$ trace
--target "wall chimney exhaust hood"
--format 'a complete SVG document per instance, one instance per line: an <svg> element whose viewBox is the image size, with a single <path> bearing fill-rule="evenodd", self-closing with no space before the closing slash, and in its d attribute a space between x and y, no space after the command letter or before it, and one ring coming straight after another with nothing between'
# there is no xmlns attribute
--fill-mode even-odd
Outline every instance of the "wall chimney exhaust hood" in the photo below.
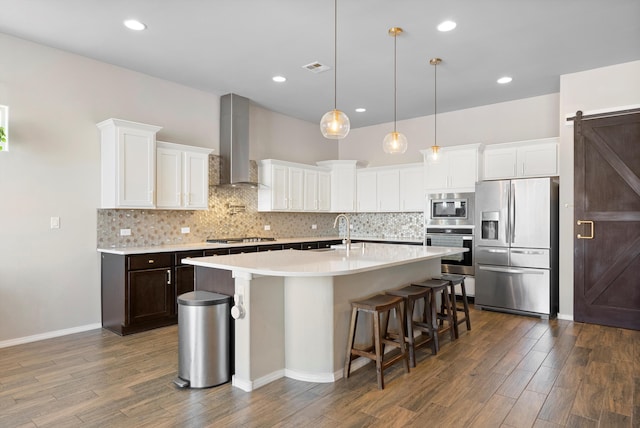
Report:
<svg viewBox="0 0 640 428"><path fill-rule="evenodd" d="M251 171L249 155L250 140L249 125L249 99L235 94L231 93L220 97L220 155L221 159L220 170L220 185L227 186L243 186L258 187L257 178L251 177Z"/></svg>

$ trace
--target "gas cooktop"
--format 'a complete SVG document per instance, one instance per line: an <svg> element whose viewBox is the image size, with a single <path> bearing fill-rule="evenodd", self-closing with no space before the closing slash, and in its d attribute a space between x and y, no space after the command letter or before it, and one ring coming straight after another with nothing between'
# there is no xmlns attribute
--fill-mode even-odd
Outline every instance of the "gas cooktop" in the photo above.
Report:
<svg viewBox="0 0 640 428"><path fill-rule="evenodd" d="M240 238L214 238L205 240L208 243L227 244L240 243L245 243L262 242L275 241L275 238L261 237L242 237Z"/></svg>

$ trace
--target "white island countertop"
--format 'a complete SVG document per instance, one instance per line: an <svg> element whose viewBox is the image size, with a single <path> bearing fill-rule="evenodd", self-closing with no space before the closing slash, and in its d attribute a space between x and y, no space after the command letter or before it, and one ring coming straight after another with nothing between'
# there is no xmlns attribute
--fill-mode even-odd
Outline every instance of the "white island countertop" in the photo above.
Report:
<svg viewBox="0 0 640 428"><path fill-rule="evenodd" d="M230 271L234 280L234 304L238 318L234 322L235 371L231 384L248 392L283 376L310 382L333 382L343 376L343 371L352 300L375 294L441 274L441 257L466 252L467 248L431 247L367 242L352 244L352 249L286 250L182 259L183 263L196 266L195 276L203 281L201 285L205 288L209 277L201 272L209 269ZM367 323L362 323L355 344L364 349L371 345L372 327ZM367 362L355 360L351 368L362 366Z"/></svg>
<svg viewBox="0 0 640 428"><path fill-rule="evenodd" d="M370 243L354 243L349 251L343 248L333 249L307 250L290 250L250 253L222 256L203 257L183 259L183 263L197 266L220 269L259 275L284 277L319 277L347 275L369 271L466 252L467 248L461 248Z"/></svg>

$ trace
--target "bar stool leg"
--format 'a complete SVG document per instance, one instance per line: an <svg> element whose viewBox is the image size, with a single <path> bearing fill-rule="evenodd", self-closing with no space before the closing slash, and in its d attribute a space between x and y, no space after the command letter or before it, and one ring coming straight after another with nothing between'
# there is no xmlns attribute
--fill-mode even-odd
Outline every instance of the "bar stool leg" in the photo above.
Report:
<svg viewBox="0 0 640 428"><path fill-rule="evenodd" d="M461 291L465 316L465 319L467 330L471 330L470 316L469 311L469 306L466 291L465 283L464 278L461 283Z"/></svg>
<svg viewBox="0 0 640 428"><path fill-rule="evenodd" d="M449 293L445 290L443 296L447 310L447 320L449 324L451 341L454 341L456 338L456 330L457 324L455 323L453 313L456 312L454 307L452 311L451 300L450 302Z"/></svg>
<svg viewBox="0 0 640 428"><path fill-rule="evenodd" d="M404 301L406 305L405 311L407 339L409 348L409 364L412 369L416 367L414 335L413 330L413 313L415 309L415 300L409 298Z"/></svg>
<svg viewBox="0 0 640 428"><path fill-rule="evenodd" d="M434 348L434 354L437 354L439 351L439 340L438 329L437 306L437 299L436 301L437 292L432 289L430 293L429 302L431 325L433 338Z"/></svg>
<svg viewBox="0 0 640 428"><path fill-rule="evenodd" d="M379 389L384 389L383 369L382 364L383 354L382 345L381 347L382 342L380 324L380 313L374 313L373 319L374 337L374 342L376 357L376 366L377 380Z"/></svg>
<svg viewBox="0 0 640 428"><path fill-rule="evenodd" d="M343 377L348 378L350 374L350 370L352 359L352 352L351 352L353 345L355 337L355 328L357 323L358 313L358 309L353 307L352 312L351 321L347 349L345 363L344 372Z"/></svg>
<svg viewBox="0 0 640 428"><path fill-rule="evenodd" d="M405 330L403 326L404 324L404 313L401 302L396 307L395 311L396 319L397 319L400 331L400 337L403 338L405 337ZM401 353L404 357L405 373L409 373L409 361L408 352L406 348L406 344L404 340L400 340L400 349Z"/></svg>

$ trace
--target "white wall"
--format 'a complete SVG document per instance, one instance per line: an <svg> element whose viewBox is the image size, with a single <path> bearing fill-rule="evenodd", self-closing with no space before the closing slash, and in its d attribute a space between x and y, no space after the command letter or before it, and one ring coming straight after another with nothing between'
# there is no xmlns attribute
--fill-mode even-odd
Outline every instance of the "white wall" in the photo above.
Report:
<svg viewBox="0 0 640 428"><path fill-rule="evenodd" d="M10 106L10 151L0 153L0 347L57 334L99 326L101 321L100 300L100 259L96 249L96 215L100 194L100 167L99 134L95 124L112 117L163 126L157 137L161 140L211 148L219 154L219 96L200 91L58 50L0 34L0 104ZM308 163L339 157L337 142L324 140L317 125L282 115L251 105L251 154L253 159L275 158ZM60 216L61 228L53 231L49 226L51 216Z"/></svg>
<svg viewBox="0 0 640 428"><path fill-rule="evenodd" d="M319 123L312 123L304 121L261 108L252 104L250 108L250 137L251 143L250 158L257 160L270 158L302 163L313 164L317 161L338 159L338 141L325 139L320 132Z"/></svg>
<svg viewBox="0 0 640 428"><path fill-rule="evenodd" d="M561 179L560 194L560 314L569 318L573 318L573 290L574 212L574 184L573 127L566 125L566 115L573 116L580 109L585 114L602 110L616 111L622 107L632 106L640 107L640 60L627 63L561 76L560 107L559 113L560 131L560 175Z"/></svg>
<svg viewBox="0 0 640 428"><path fill-rule="evenodd" d="M444 113L437 115L437 140L439 146L451 146L476 143L490 144L558 136L558 115L559 93ZM341 159L367 160L371 166L398 164L423 161L419 151L430 147L434 142L433 115L422 117L398 122L397 127L398 131L404 133L408 140L408 149L404 155L391 155L383 153L382 144L385 135L393 129L393 123L378 125L351 130L348 136L340 142L339 153Z"/></svg>

